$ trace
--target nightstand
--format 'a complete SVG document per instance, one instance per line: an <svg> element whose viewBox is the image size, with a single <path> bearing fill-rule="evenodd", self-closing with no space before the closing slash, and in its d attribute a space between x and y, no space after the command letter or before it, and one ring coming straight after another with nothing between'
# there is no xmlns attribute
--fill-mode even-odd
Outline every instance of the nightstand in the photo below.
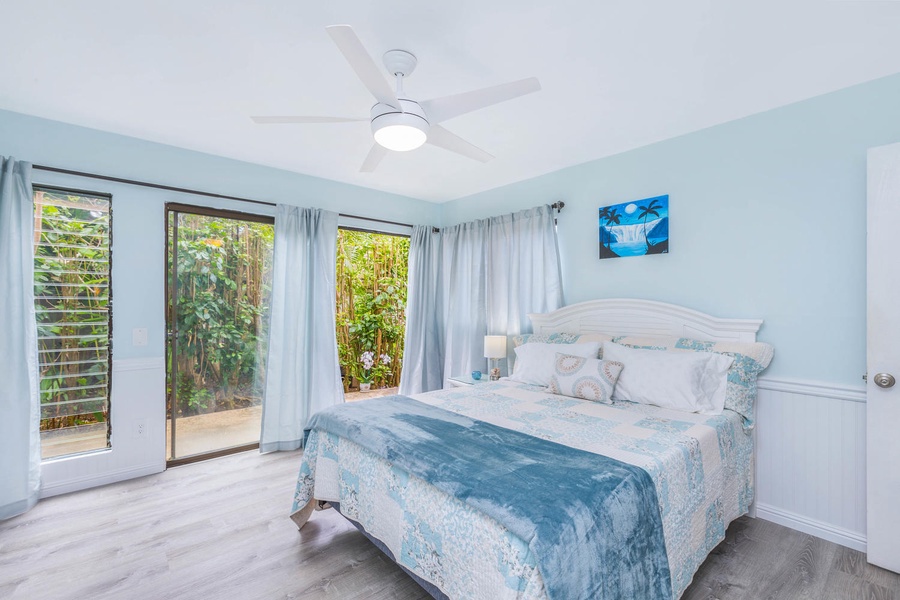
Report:
<svg viewBox="0 0 900 600"><path fill-rule="evenodd" d="M489 382L489 377L487 374L483 374L481 379L477 380L473 379L470 375L464 375L452 376L448 378L448 383L449 387L460 387L471 386L484 383Z"/></svg>

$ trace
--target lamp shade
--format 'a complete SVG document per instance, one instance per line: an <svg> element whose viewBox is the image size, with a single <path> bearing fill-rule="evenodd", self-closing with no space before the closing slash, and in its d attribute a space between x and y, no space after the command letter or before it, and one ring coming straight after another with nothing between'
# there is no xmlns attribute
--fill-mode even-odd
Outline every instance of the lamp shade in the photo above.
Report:
<svg viewBox="0 0 900 600"><path fill-rule="evenodd" d="M507 337L504 335L487 335L484 339L484 356L488 358L497 359L507 357Z"/></svg>
<svg viewBox="0 0 900 600"><path fill-rule="evenodd" d="M419 147L426 142L429 129L429 123L424 112L418 104L412 101L401 99L402 112L389 105L379 103L375 104L371 111L371 127L376 142L387 149L395 151L408 151Z"/></svg>
<svg viewBox="0 0 900 600"><path fill-rule="evenodd" d="M399 151L407 151L415 149L424 144L427 138L427 134L424 130L427 123L423 125L415 121L409 124L403 123L392 124L388 122L400 119L389 119L387 115L381 119L389 123L380 123L379 128L374 131L374 137L377 143L390 150ZM396 115L390 115L391 118Z"/></svg>

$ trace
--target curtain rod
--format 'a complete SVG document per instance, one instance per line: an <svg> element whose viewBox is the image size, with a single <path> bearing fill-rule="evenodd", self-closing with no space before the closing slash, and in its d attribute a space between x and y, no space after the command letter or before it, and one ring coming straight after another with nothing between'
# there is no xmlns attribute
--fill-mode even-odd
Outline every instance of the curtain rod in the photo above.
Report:
<svg viewBox="0 0 900 600"><path fill-rule="evenodd" d="M197 190L122 178L41 165L33 164L32 168L37 170L78 176L163 190L185 193L207 197L232 200L267 206L276 206L275 203ZM338 213L342 217L358 219L372 222L413 228L412 224L350 214Z"/></svg>

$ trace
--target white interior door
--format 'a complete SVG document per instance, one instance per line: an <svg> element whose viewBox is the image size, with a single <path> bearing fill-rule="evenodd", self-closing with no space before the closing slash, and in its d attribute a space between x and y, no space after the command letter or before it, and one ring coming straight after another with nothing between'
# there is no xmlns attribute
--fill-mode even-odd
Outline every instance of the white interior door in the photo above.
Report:
<svg viewBox="0 0 900 600"><path fill-rule="evenodd" d="M900 240L900 143L869 149L868 158L867 245L867 544L869 562L900 573L900 383L893 385L893 378L900 378L900 258L897 251Z"/></svg>

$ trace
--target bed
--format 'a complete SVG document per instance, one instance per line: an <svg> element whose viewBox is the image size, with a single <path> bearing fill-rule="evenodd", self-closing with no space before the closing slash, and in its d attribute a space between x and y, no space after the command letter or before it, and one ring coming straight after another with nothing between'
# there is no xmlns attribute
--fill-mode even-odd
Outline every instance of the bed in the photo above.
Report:
<svg viewBox="0 0 900 600"><path fill-rule="evenodd" d="M436 598L550 599L601 598L679 598L706 557L723 538L729 522L750 511L753 497L753 423L756 376L772 360L772 347L755 341L761 320L717 318L682 307L647 300L607 299L573 305L548 314L530 315L535 333L512 340L516 346L556 353L558 360L571 359L567 352L596 343L606 352L641 352L652 359L727 360L725 408L715 415L608 398L601 402L574 397L566 389L507 379L415 395L352 403L317 415L311 421L290 516L301 528L315 508L330 507L339 511ZM527 373L524 352L516 350Z"/></svg>

